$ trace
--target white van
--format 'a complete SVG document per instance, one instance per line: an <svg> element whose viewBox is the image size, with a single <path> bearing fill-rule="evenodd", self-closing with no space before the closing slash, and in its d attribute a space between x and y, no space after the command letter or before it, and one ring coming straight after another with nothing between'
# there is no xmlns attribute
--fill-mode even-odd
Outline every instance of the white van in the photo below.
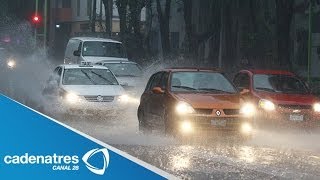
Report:
<svg viewBox="0 0 320 180"><path fill-rule="evenodd" d="M75 37L70 39L67 45L64 58L64 64L79 64L83 61L95 63L104 60L116 60L127 61L127 55L125 49L122 44L121 42L110 39L99 38L87 37Z"/></svg>

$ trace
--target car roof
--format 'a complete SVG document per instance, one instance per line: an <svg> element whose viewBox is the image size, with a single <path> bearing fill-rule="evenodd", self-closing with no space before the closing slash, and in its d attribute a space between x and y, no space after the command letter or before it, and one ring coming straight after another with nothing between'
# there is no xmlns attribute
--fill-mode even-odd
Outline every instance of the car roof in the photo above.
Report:
<svg viewBox="0 0 320 180"><path fill-rule="evenodd" d="M104 60L97 63L110 64L122 63L133 64L138 64L136 62L125 60Z"/></svg>
<svg viewBox="0 0 320 180"><path fill-rule="evenodd" d="M88 68L93 69L91 68L96 69L108 69L107 67L99 65L81 66L83 65L77 64L63 64L59 66L66 68L64 69L84 69Z"/></svg>
<svg viewBox="0 0 320 180"><path fill-rule="evenodd" d="M284 70L246 70L249 71L254 74L266 74L281 75L286 75L293 76L294 74L294 73Z"/></svg>
<svg viewBox="0 0 320 180"><path fill-rule="evenodd" d="M112 40L114 39L103 38L89 37L74 37L70 39L75 39L83 41L95 41L106 42L121 43L120 41Z"/></svg>
<svg viewBox="0 0 320 180"><path fill-rule="evenodd" d="M170 68L165 68L164 71L179 72L186 72L190 71L194 72L192 71L197 72L199 71L204 72L217 72L221 73L222 71L220 69L216 68L204 68L200 67L202 68L190 67L174 67Z"/></svg>

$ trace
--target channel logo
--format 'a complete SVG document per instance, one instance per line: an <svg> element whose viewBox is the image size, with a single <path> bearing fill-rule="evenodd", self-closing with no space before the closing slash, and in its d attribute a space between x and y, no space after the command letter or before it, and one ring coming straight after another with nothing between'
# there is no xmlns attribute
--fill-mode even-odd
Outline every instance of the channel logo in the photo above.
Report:
<svg viewBox="0 0 320 180"><path fill-rule="evenodd" d="M107 167L108 167L109 161L109 154L107 149L105 148L100 148L102 149L97 148L89 151L82 157L82 159L88 169L92 172L98 175L102 175L104 174ZM103 155L103 166L102 168L96 167L92 165L88 162L90 158L96 154L98 153L102 153Z"/></svg>

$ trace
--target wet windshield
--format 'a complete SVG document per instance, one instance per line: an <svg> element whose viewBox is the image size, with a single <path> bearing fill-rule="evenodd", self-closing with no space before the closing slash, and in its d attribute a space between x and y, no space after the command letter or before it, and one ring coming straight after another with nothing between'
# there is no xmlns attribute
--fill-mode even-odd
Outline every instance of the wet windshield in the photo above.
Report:
<svg viewBox="0 0 320 180"><path fill-rule="evenodd" d="M176 92L189 92L220 93L234 93L238 92L235 89L235 88L225 76L220 73L208 72L176 72L172 74L171 85L171 91Z"/></svg>
<svg viewBox="0 0 320 180"><path fill-rule="evenodd" d="M106 42L92 41L86 41L88 42L84 42L82 54L84 56L94 56L105 57L109 57L126 58L126 54L124 48L121 43Z"/></svg>
<svg viewBox="0 0 320 180"><path fill-rule="evenodd" d="M130 76L131 77L138 77L142 76L142 72L138 65L137 64L129 63L107 63L103 65L107 67L114 73L115 76L120 77Z"/></svg>
<svg viewBox="0 0 320 180"><path fill-rule="evenodd" d="M78 68L74 68L76 69L65 69L62 84L67 85L118 85L118 83L116 79L113 75L110 70L104 69L88 69L82 68L84 69Z"/></svg>
<svg viewBox="0 0 320 180"><path fill-rule="evenodd" d="M253 76L253 81L254 89L260 91L276 92L287 93L294 93L303 94L308 93L308 91L306 87L301 80L298 79L294 77L285 75L272 75L258 74Z"/></svg>

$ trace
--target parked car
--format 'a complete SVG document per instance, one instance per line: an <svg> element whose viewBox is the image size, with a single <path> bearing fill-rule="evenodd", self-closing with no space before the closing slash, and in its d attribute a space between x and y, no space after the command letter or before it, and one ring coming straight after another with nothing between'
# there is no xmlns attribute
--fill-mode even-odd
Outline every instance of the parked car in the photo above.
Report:
<svg viewBox="0 0 320 180"><path fill-rule="evenodd" d="M242 70L235 76L233 81L239 90L243 92L243 96L247 101L251 101L256 107L258 111L256 119L258 125L262 128L275 128L279 127L284 128L284 127L293 128L316 128L320 122L320 99L310 93L310 91L306 83L299 78L293 73L287 71L267 70Z"/></svg>
<svg viewBox="0 0 320 180"><path fill-rule="evenodd" d="M124 61L128 60L126 52L124 47L121 42L110 39L101 38L85 37L75 37L70 39L67 45L64 58L64 64L79 64L83 61L95 63L104 60L119 60Z"/></svg>
<svg viewBox="0 0 320 180"><path fill-rule="evenodd" d="M252 133L252 117L254 113L252 104L241 101L239 93L232 83L224 75L221 71L216 70L193 68L173 68L160 71L152 75L148 82L144 92L141 97L140 104L138 111L139 129L143 132L149 132L156 129L164 129L166 133L185 135L200 134L203 132L217 132L225 131L229 133L239 133L246 136Z"/></svg>

